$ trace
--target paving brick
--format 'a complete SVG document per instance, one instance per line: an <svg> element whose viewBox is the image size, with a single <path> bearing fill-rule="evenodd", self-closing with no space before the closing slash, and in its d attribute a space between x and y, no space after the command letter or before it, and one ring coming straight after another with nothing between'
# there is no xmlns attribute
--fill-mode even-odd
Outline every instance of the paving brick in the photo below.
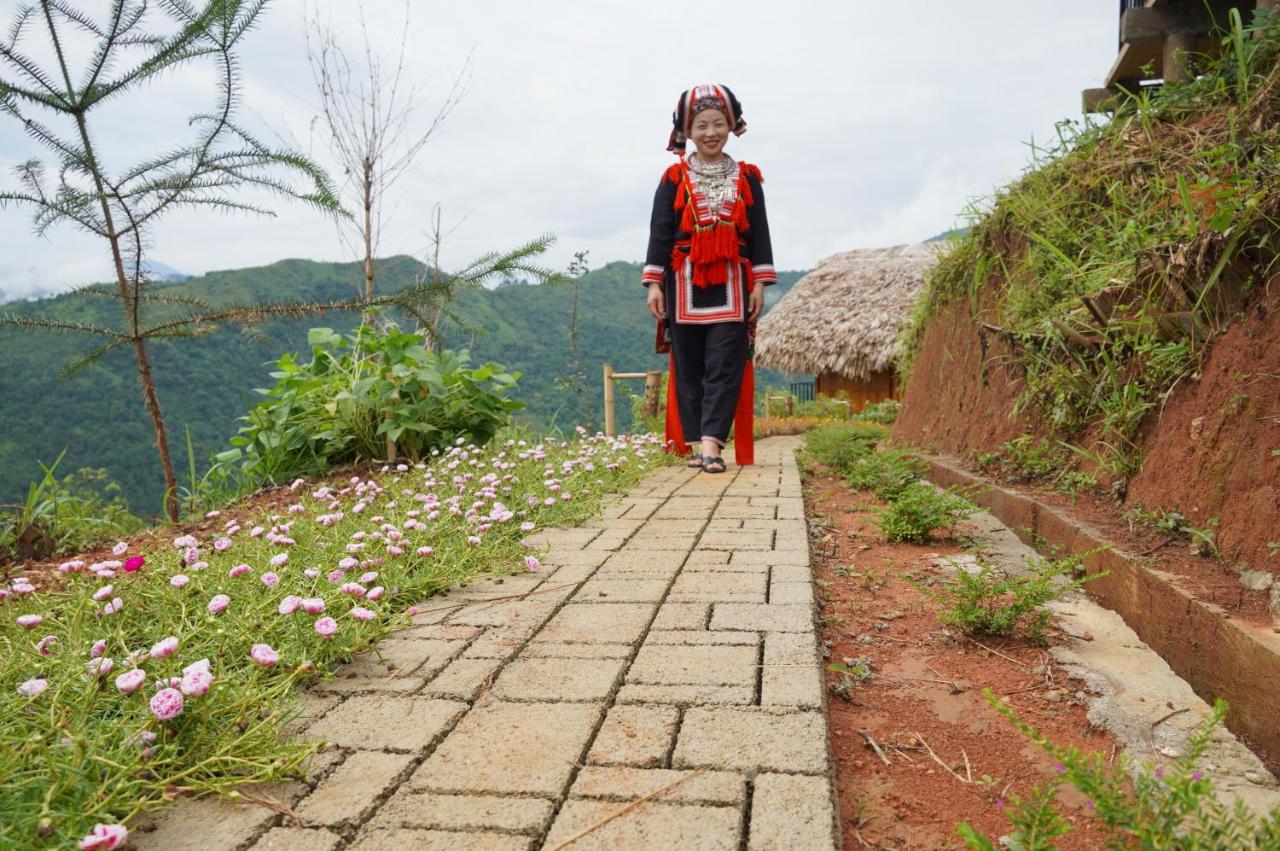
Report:
<svg viewBox="0 0 1280 851"><path fill-rule="evenodd" d="M485 684L490 682L503 663L501 659L477 658L479 659L463 658L454 661L425 685L420 693L424 696L470 701L476 697Z"/></svg>
<svg viewBox="0 0 1280 851"><path fill-rule="evenodd" d="M701 532L706 522L702 518L692 519L680 519L668 518L651 520L644 524L644 531L653 534L666 534L670 533L681 534L691 534Z"/></svg>
<svg viewBox="0 0 1280 851"><path fill-rule="evenodd" d="M355 751L344 762L295 808L297 815L310 826L333 826L345 823L357 824L372 809L374 802L412 762L412 756L374 751Z"/></svg>
<svg viewBox="0 0 1280 851"><path fill-rule="evenodd" d="M416 639L470 640L482 633L480 628L471 626L447 624L431 624L412 628L395 634L397 638Z"/></svg>
<svg viewBox="0 0 1280 851"><path fill-rule="evenodd" d="M603 602L607 603L646 602L656 602L662 599L667 590L668 582L664 579L607 579L593 578L583 584L574 597L575 602Z"/></svg>
<svg viewBox="0 0 1280 851"><path fill-rule="evenodd" d="M813 601L813 585L809 582L795 582L775 581L770 583L769 592L769 600L771 604L787 603L811 605Z"/></svg>
<svg viewBox="0 0 1280 851"><path fill-rule="evenodd" d="M728 685L754 687L757 670L757 649L754 644L749 646L735 645L646 645L639 652L627 675L627 683L669 685Z"/></svg>
<svg viewBox="0 0 1280 851"><path fill-rule="evenodd" d="M646 802L581 837L571 845L573 851L649 851L656 848L675 848L693 851L733 851L739 847L741 817L739 808L669 804ZM613 815L624 805L618 803L577 799L566 802L558 815L544 846L553 847Z"/></svg>
<svg viewBox="0 0 1280 851"><path fill-rule="evenodd" d="M560 795L602 714L601 705L562 703L511 703L487 699L481 701L437 748L410 779L410 788L450 792L506 794Z"/></svg>
<svg viewBox="0 0 1280 851"><path fill-rule="evenodd" d="M674 581L667 599L674 602L765 602L766 578L765 573L742 573L720 572L696 573L684 572Z"/></svg>
<svg viewBox="0 0 1280 851"><path fill-rule="evenodd" d="M808 605L785 604L715 603L710 624L710 629L750 630L788 632L813 632L812 607Z"/></svg>
<svg viewBox="0 0 1280 851"><path fill-rule="evenodd" d="M153 825L144 814L142 823L131 826L129 839L139 851L231 851L248 842L277 817L277 813L256 803L236 801L223 797L204 797L193 799L183 799L156 816L157 820ZM301 782L252 787L253 796L263 799L279 801L287 805L294 803L309 789ZM154 826L154 830L145 829Z"/></svg>
<svg viewBox="0 0 1280 851"><path fill-rule="evenodd" d="M587 550L570 550L568 551L553 551L545 553L540 559L544 565L597 567L610 555L606 552Z"/></svg>
<svg viewBox="0 0 1280 851"><path fill-rule="evenodd" d="M498 626L511 628L530 627L540 625L553 613L558 604L556 601L547 601L541 594L536 597L498 603L481 602L468 604L450 617L448 622L468 625L489 627Z"/></svg>
<svg viewBox="0 0 1280 851"><path fill-rule="evenodd" d="M720 630L654 630L649 632L645 640L645 646L652 645L745 645L756 646L760 640L756 632Z"/></svg>
<svg viewBox="0 0 1280 851"><path fill-rule="evenodd" d="M424 679L444 667L453 656L460 652L467 642L460 640L423 640L389 639L379 644L375 651L359 654L353 662L339 667L335 672L335 678L316 684L322 691L343 692L376 690L381 691L410 692L420 689Z"/></svg>
<svg viewBox="0 0 1280 851"><path fill-rule="evenodd" d="M727 518L754 519L771 519L775 517L775 509L771 506L752 506L748 505L734 506L722 506L717 509L716 516Z"/></svg>
<svg viewBox="0 0 1280 851"><path fill-rule="evenodd" d="M449 592L449 599L478 600L490 600L495 598L526 594L538 588L544 581L544 577L536 572L522 575L487 577L478 578Z"/></svg>
<svg viewBox="0 0 1280 851"><path fill-rule="evenodd" d="M625 660L558 658L520 658L508 664L494 683L493 693L498 699L580 701L597 701L605 699L612 690L625 665Z"/></svg>
<svg viewBox="0 0 1280 851"><path fill-rule="evenodd" d="M527 624L517 628L508 628L498 627L488 630L470 644L462 654L462 658L475 659L492 659L505 660L513 657L528 640L536 628L536 624Z"/></svg>
<svg viewBox="0 0 1280 851"><path fill-rule="evenodd" d="M325 715L308 731L314 736L326 739L341 747L356 749L419 750L426 747L467 709L467 704L456 701L385 695L353 696Z"/></svg>
<svg viewBox="0 0 1280 851"><path fill-rule="evenodd" d="M536 640L543 641L572 642L632 643L638 641L647 626L655 608L654 604L615 604L607 605L570 603L566 605L537 633Z"/></svg>
<svg viewBox="0 0 1280 851"><path fill-rule="evenodd" d="M649 795L691 775L690 771L620 767L586 766L579 774L569 793L569 798L586 798L628 801ZM698 803L728 805L741 805L745 800L745 776L732 772L708 771L687 780L653 799L667 803Z"/></svg>
<svg viewBox="0 0 1280 851"><path fill-rule="evenodd" d="M824 717L818 712L777 713L751 708L719 707L694 707L686 711L673 756L673 766L679 768L697 768L707 766L719 769L820 773L827 770L826 726Z"/></svg>
<svg viewBox="0 0 1280 851"><path fill-rule="evenodd" d="M836 837L830 785L827 777L762 774L756 777L752 802L748 848L757 851L838 851L840 846Z"/></svg>
<svg viewBox="0 0 1280 851"><path fill-rule="evenodd" d="M586 580L596 573L599 569L598 565L576 564L557 566L544 563L542 571L547 575L551 585L576 584Z"/></svg>
<svg viewBox="0 0 1280 851"><path fill-rule="evenodd" d="M765 638L761 699L761 705L792 706L817 709L822 707L823 683L814 635L801 633L768 633Z"/></svg>
<svg viewBox="0 0 1280 851"><path fill-rule="evenodd" d="M674 740L678 711L674 706L632 706L622 705L611 708L588 753L588 762L605 765L623 765L641 767L658 767L664 762Z"/></svg>
<svg viewBox="0 0 1280 851"><path fill-rule="evenodd" d="M661 630L701 630L705 628L710 610L712 604L706 603L680 603L666 602L661 606L651 628Z"/></svg>
<svg viewBox="0 0 1280 851"><path fill-rule="evenodd" d="M275 827L262 836L252 847L253 851L334 851L343 837L326 829L310 829L291 827Z"/></svg>
<svg viewBox="0 0 1280 851"><path fill-rule="evenodd" d="M733 531L708 532L703 534L698 542L700 548L733 551L758 551L769 550L773 545L773 529L742 529Z"/></svg>
<svg viewBox="0 0 1280 851"><path fill-rule="evenodd" d="M308 689L298 693L297 716L286 725L285 730L288 735L299 735L316 721L340 702L341 698L335 695L314 690Z"/></svg>
<svg viewBox="0 0 1280 851"><path fill-rule="evenodd" d="M359 834L354 844L348 847L354 851L404 851L409 848L415 851L530 851L534 843L533 838L493 832L461 832L409 829L371 830Z"/></svg>
<svg viewBox="0 0 1280 851"><path fill-rule="evenodd" d="M651 535L641 532L631 538L620 552L673 552L686 553L692 549L697 539L697 535L687 534L673 534Z"/></svg>
<svg viewBox="0 0 1280 851"><path fill-rule="evenodd" d="M730 559L730 565L761 565L774 566L784 564L790 564L802 566L808 566L810 562L808 551L791 551L769 550L754 551L750 550L739 550L733 552Z"/></svg>
<svg viewBox="0 0 1280 851"><path fill-rule="evenodd" d="M709 565L723 565L728 563L730 554L726 551L715 551L698 549L691 553L686 562L686 568Z"/></svg>
<svg viewBox="0 0 1280 851"><path fill-rule="evenodd" d="M811 568L807 561L803 564L778 564L771 566L771 580L775 582L796 582L812 584L813 577Z"/></svg>
<svg viewBox="0 0 1280 851"><path fill-rule="evenodd" d="M630 657L634 649L632 645L620 644L569 643L551 642L532 642L522 651L521 658L566 658L589 659L625 659Z"/></svg>
<svg viewBox="0 0 1280 851"><path fill-rule="evenodd" d="M755 686L661 685L627 683L619 690L616 701L620 704L668 704L686 706L715 705L749 705L755 702Z"/></svg>
<svg viewBox="0 0 1280 851"><path fill-rule="evenodd" d="M544 799L483 795L452 795L400 789L386 802L368 824L370 830L408 828L465 831L496 830L536 834L546 828L554 811L554 802Z"/></svg>

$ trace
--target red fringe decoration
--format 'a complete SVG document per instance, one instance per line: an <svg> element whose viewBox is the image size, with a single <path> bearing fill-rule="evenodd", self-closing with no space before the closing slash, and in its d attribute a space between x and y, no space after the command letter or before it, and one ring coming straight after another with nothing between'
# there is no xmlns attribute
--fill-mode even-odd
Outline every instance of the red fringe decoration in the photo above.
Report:
<svg viewBox="0 0 1280 851"><path fill-rule="evenodd" d="M684 440L678 410L677 392L674 357L673 351L669 359L667 402L665 416L665 430L666 451L682 456L688 454L690 450Z"/></svg>

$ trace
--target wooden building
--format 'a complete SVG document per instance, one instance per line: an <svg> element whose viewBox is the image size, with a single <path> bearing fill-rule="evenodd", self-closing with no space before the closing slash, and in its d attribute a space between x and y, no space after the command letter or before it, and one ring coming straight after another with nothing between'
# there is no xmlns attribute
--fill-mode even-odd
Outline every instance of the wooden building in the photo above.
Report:
<svg viewBox="0 0 1280 851"><path fill-rule="evenodd" d="M856 412L873 403L900 396L894 366L901 329L924 282L924 273L936 263L941 242L844 252L825 259L804 277L759 322L755 352L756 363L782 371L815 375L815 391L832 397L844 391Z"/></svg>
<svg viewBox="0 0 1280 851"><path fill-rule="evenodd" d="M1249 24L1256 13L1280 14L1280 0L1119 0L1119 52L1101 87L1083 91L1082 101L1085 112L1110 112L1122 90L1133 93L1141 88L1167 81L1185 81L1195 74L1195 59L1199 56L1211 56L1220 52L1224 34L1230 31L1230 9L1237 9L1244 24Z"/></svg>

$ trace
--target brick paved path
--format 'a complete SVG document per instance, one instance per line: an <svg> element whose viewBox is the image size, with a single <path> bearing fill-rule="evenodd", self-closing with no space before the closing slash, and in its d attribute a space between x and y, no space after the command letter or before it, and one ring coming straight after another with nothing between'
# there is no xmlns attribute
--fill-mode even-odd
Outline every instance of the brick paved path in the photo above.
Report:
<svg viewBox="0 0 1280 851"><path fill-rule="evenodd" d="M550 547L543 571L523 576L477 582L430 601L414 627L383 642L380 658L360 659L307 695L304 734L332 743L317 759L309 779L253 793L292 808L298 820L264 806L213 800L186 801L160 819L157 831L135 834L140 848L374 849L554 849L572 838L571 849L833 849L836 845L820 665L816 651L808 545L793 437L758 445L759 464L717 476L671 467L655 473L607 511L605 519L579 528L544 532L540 544Z"/></svg>

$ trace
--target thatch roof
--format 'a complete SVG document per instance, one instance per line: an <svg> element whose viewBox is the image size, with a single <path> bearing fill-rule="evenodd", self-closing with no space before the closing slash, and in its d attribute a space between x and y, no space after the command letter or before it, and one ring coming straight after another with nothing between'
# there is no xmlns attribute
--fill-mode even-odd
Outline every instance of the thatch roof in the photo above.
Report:
<svg viewBox="0 0 1280 851"><path fill-rule="evenodd" d="M936 263L941 242L844 252L823 260L803 278L759 321L755 354L758 363L781 371L819 374L833 373L857 380L867 380L872 374L889 368L896 354L898 332L908 317L915 296L922 287L925 271Z"/></svg>

